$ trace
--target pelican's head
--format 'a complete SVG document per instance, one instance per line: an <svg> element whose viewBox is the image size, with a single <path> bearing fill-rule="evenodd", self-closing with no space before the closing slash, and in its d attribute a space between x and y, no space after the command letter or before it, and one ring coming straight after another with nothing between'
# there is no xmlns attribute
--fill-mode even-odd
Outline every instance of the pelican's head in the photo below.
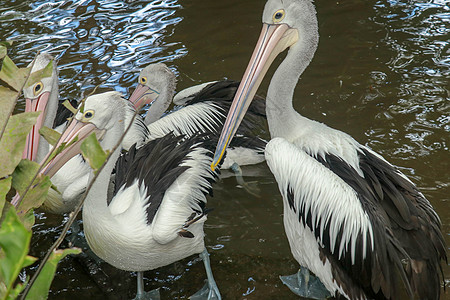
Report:
<svg viewBox="0 0 450 300"><path fill-rule="evenodd" d="M25 88L22 90L26 101L25 112L40 111L41 113L38 118L36 123L32 128L26 139L26 145L22 157L31 160L36 160L40 136L39 129L43 126L50 108L53 105L54 114L56 114L57 103L51 103L55 98L57 102L58 97L51 97L52 92L58 93L57 88L57 73L56 64L54 63L54 59L49 53L40 53L36 58L33 66L31 70L31 75L48 67L52 67L52 72L50 77L40 77L42 76L34 77L34 82L27 83ZM56 81L56 88L55 85L55 79Z"/></svg>
<svg viewBox="0 0 450 300"><path fill-rule="evenodd" d="M287 48L293 48L298 46L314 48L313 53L317 43L310 38L317 35L317 21L315 13L315 9L311 0L269 0L265 6L262 19L263 23L263 27L258 41L246 70L236 93L223 128L216 150L211 168L214 169L217 164L221 159L226 148L229 144L245 114L259 86L271 64L277 56ZM305 51L305 53L311 53L311 51Z"/></svg>
<svg viewBox="0 0 450 300"><path fill-rule="evenodd" d="M306 27L304 23L312 21L315 17L316 12L311 0L269 0L266 4L264 9L262 18L262 22L266 24L285 24L292 28L300 29Z"/></svg>
<svg viewBox="0 0 450 300"><path fill-rule="evenodd" d="M54 147L58 147L63 144L68 145L63 151L52 158L42 171L45 175L52 176L70 159L81 152L80 145L91 133L95 133L104 150L109 150L113 148L125 130L125 114L124 114L126 102L118 92L105 92L105 93L89 96L85 101L81 103L78 111L62 134L60 140ZM47 157L44 161L49 160Z"/></svg>
<svg viewBox="0 0 450 300"><path fill-rule="evenodd" d="M154 63L156 64L151 64L146 67L140 72L138 85L131 96L129 100L132 102L136 109L139 109L146 104L152 104L158 97L163 91L169 91L173 94L168 97L171 101L176 84L176 78L174 73L163 63Z"/></svg>

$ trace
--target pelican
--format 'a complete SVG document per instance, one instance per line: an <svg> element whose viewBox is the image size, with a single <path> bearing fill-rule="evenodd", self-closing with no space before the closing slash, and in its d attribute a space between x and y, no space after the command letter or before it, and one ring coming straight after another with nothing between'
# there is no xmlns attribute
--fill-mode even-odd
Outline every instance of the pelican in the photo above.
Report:
<svg viewBox="0 0 450 300"><path fill-rule="evenodd" d="M129 99L139 110L144 104L151 104L144 120L148 127L150 134L150 139L158 138L172 132L177 135L183 135L190 136L200 132L219 133L232 99L239 83L234 81L227 80L225 81L211 82L185 89L176 96L177 102L183 106L161 118L172 102L176 85L176 76L164 63L149 64L140 72L138 85ZM237 172L238 166L251 165L264 161L264 150L266 141L255 135L253 122L265 120L264 103L262 97L258 97L250 108L249 114L239 129L237 137L230 146L221 169L233 168Z"/></svg>
<svg viewBox="0 0 450 300"><path fill-rule="evenodd" d="M263 13L263 27L258 41L235 97L217 145L212 170L221 157L270 65L278 54L288 48L289 52L273 74L268 90L266 100L266 112L271 138L265 149L266 161L278 184L284 203L284 224L292 254L299 264L315 273L315 279L304 269L293 277L282 277L283 281L296 293L306 298L323 298L330 295L352 299L439 299L440 293L441 259L446 260L445 246L439 218L429 202L411 181L394 166L372 150L360 144L347 134L302 116L294 110L292 103L293 93L300 76L312 59L318 44L319 35L315 8L311 0L268 0Z"/></svg>
<svg viewBox="0 0 450 300"><path fill-rule="evenodd" d="M85 102L83 112L79 111L66 129L59 144L69 143L76 138L79 139L49 162L43 173L51 176L60 166L78 152L80 143L92 132L96 133L103 149L112 151L111 156L99 173L85 200L82 213L85 236L90 247L96 255L115 267L124 270L138 272L138 299L144 297L143 280L143 271L150 270L169 264L199 252L204 262L208 279L208 299L221 299L219 291L213 277L204 243L203 225L207 218L206 199L205 195L211 191L211 184L217 177L217 172L212 172L209 167L211 162L214 144L204 136L198 136L187 139L172 134L150 141L138 149L134 145L127 154L119 158L121 148L113 149L123 135L127 125L125 111L129 105L118 92L108 92L88 97ZM115 190L110 200L107 196L110 178L116 162ZM90 182L95 174L90 172Z"/></svg>
<svg viewBox="0 0 450 300"><path fill-rule="evenodd" d="M32 67L31 73L41 71L52 62L52 72L50 77L38 78L22 91L26 102L25 111L42 111L36 123L27 137L25 150L22 157L38 162L43 162L44 158L52 148L45 139L42 139L39 134L39 130L43 125L52 128L61 133L67 125L67 118L71 116L71 112L59 103L58 82L58 74L56 61L51 54L43 52L38 54ZM77 204L88 183L89 171L89 166L84 160L81 155L77 155L70 160L55 173L51 178L52 182L56 189L51 188L42 207L45 211L57 214L60 214L72 211ZM134 125L128 134L123 147L127 150L134 142L141 146L147 138L149 132L144 125L142 120L139 116L134 120ZM127 114L127 120L131 120L134 110L129 104L125 110ZM14 202L18 200L16 195Z"/></svg>
<svg viewBox="0 0 450 300"><path fill-rule="evenodd" d="M22 90L25 98L25 112L37 111L41 111L41 113L38 117L36 123L32 128L26 139L26 145L22 157L34 161L41 161L48 151L49 147L48 143L45 140L41 141L39 131L39 130L43 125L53 129L53 122L56 116L57 111L59 94L58 91L58 73L56 63L54 63L54 58L48 53L41 53L35 57L35 61L30 72L34 73L42 70L52 62L53 62L51 76L38 79Z"/></svg>
<svg viewBox="0 0 450 300"><path fill-rule="evenodd" d="M58 106L59 99L58 84L58 73L56 61L51 54L43 52L37 55L31 69L31 74L42 71L52 62L52 73L47 77L37 78L35 82L31 82L23 91L26 105L25 112L36 111L41 111L36 123L28 135L26 141L26 145L22 157L37 162L41 162L51 149L51 145L44 139L40 137L39 130L42 126L46 126L50 128L55 128L58 132L62 132L66 124L60 116L58 119L58 124L54 124L57 113L62 111ZM58 191L51 188L48 193L47 198L42 207L46 211L54 213L62 213L71 211L75 206L77 200L84 190L87 184L89 168L80 155L67 162L65 166L52 178L52 182ZM17 193L11 203L16 204L19 198Z"/></svg>

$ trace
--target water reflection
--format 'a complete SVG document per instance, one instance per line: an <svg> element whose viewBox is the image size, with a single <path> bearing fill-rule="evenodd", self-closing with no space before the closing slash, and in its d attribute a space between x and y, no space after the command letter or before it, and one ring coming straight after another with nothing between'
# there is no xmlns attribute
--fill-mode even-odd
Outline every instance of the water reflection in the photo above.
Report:
<svg viewBox="0 0 450 300"><path fill-rule="evenodd" d="M133 85L139 69L154 61L172 61L186 53L181 43L165 43L164 38L173 34L174 26L183 19L174 15L179 6L175 0L159 1L86 1L34 1L15 3L9 3L0 9L0 19L2 39L16 41L11 55L17 63L24 65L30 61L39 50L53 53L60 60L59 67L60 71L61 93L64 97L79 98L83 90L91 90L96 85L113 88L127 94L127 87Z"/></svg>
<svg viewBox="0 0 450 300"><path fill-rule="evenodd" d="M349 133L362 143L368 145L397 165L417 183L441 216L444 231L449 245L450 219L448 204L450 189L448 159L448 136L450 129L449 75L450 71L450 8L447 0L420 1L394 0L316 1L321 37L319 48L312 63L302 77L295 94L295 107L304 115ZM92 1L34 1L0 0L0 37L16 41L10 53L15 62L26 65L38 51L49 51L59 58L61 97L79 99L82 94L100 83L102 88L111 88L127 93L135 84L138 69L153 61L167 61L176 66L181 87L222 78L240 79L259 35L263 0L197 1ZM260 175L245 180L256 182L261 191L261 198L256 198L237 188L235 178L227 178L215 185L214 198L207 204L214 209L205 225L206 239L217 281L225 299L296 299L279 281L278 275L294 273L299 265L292 258L282 224L282 204L278 189L268 169L263 165L256 168ZM135 281L128 272L121 272L105 264L91 278L76 259L66 259L59 268L57 280L53 283L50 298L124 299L134 297ZM163 299L180 299L192 294L202 286L205 277L203 267L195 256L167 267L146 274L146 290L161 287ZM41 257L59 231L62 217L40 215L35 229L33 254ZM268 83L267 79L260 90L264 96ZM449 266L443 266L446 277L450 276Z"/></svg>
<svg viewBox="0 0 450 300"><path fill-rule="evenodd" d="M376 12L375 22L382 25L386 33L385 38L381 40L382 46L392 49L393 55L387 65L390 71L389 77L395 76L400 79L396 91L396 102L387 107L391 116L402 115L408 115L412 119L397 127L399 133L391 135L393 139L397 139L399 135L406 137L410 141L404 144L398 144L393 153L408 160L433 154L434 150L448 150L448 145L443 137L449 130L448 118L444 117L449 109L449 87L448 76L450 75L449 46L448 36L450 32L450 8L447 1L417 2L413 3L401 1L378 1L374 7Z"/></svg>

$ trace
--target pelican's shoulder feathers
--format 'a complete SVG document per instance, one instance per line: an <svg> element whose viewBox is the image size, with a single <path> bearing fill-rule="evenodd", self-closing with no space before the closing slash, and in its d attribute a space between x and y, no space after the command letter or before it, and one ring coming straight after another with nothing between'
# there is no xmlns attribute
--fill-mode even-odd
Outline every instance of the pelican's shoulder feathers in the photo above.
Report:
<svg viewBox="0 0 450 300"><path fill-rule="evenodd" d="M217 173L210 170L210 165L212 158L213 143L204 136L196 136L189 139L169 133L165 136L151 141L138 149L134 146L125 154L120 157L116 165L115 194L118 195L128 188L133 189L140 199L144 199L144 203L147 219L147 224L153 227L154 238L158 240L158 227L170 227L173 233L189 235L185 230L189 225L206 215L207 211L205 207L206 201L205 195L212 192L211 183L217 179ZM166 233L159 239L160 243L164 239L171 239L175 236ZM170 218L171 222L167 223L167 218L161 218L160 214L171 214ZM115 203L111 203L112 206L120 207Z"/></svg>

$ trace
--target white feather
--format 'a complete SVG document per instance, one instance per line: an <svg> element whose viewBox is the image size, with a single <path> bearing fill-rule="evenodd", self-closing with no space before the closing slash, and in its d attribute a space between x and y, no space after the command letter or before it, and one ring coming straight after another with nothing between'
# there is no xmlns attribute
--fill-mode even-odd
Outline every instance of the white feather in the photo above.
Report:
<svg viewBox="0 0 450 300"><path fill-rule="evenodd" d="M199 132L204 132L205 128L210 131L219 123L219 118L224 116L219 107L211 103L205 102L187 106L180 110L175 111L148 125L148 127L150 134L150 140L152 140L163 136L172 131L176 135L186 135L189 137Z"/></svg>
<svg viewBox="0 0 450 300"><path fill-rule="evenodd" d="M331 249L333 250L337 242L336 238L340 227L343 226L343 233L338 250L339 259L346 251L351 253L352 262L354 262L356 251L362 251L362 257L366 256L367 251L372 251L374 243L372 226L369 217L363 209L355 191L336 175L298 147L282 138L275 138L270 141L266 148L266 160L278 184L284 200L284 205L289 207L287 197L288 187L292 188L294 196L294 205L298 214L301 207L306 211L312 211L312 224L319 225L318 242L322 247L322 236L327 233L331 242ZM360 232L363 237L363 249L356 249L356 238ZM299 228L298 215L296 215L298 225L286 227L286 231L305 230ZM308 257L307 251L299 240L295 245ZM330 222L330 229L328 233L324 232L325 222ZM287 214L294 214L293 210L289 209ZM371 240L370 248L366 236ZM311 262L305 262L308 269ZM319 260L319 255L312 258ZM309 268L314 272L316 270Z"/></svg>
<svg viewBox="0 0 450 300"><path fill-rule="evenodd" d="M180 175L165 193L162 203L156 215L152 225L154 239L160 243L164 244L169 242L177 237L179 231L183 226L188 218L192 213L194 209L200 211L199 201L206 203L206 199L203 193L207 191L210 187L209 179L213 179L213 176L209 169L212 159L206 155L207 151L202 148L198 148L187 155L187 160L181 165L190 167ZM197 222L202 224L206 219L206 216Z"/></svg>

